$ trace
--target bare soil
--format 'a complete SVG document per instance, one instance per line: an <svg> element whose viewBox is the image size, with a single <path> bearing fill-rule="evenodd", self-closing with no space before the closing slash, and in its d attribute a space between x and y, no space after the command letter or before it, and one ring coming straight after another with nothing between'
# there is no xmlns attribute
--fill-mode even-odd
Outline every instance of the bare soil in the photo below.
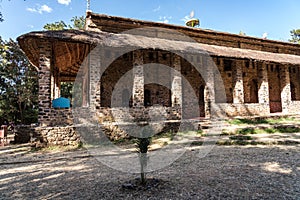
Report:
<svg viewBox="0 0 300 200"><path fill-rule="evenodd" d="M144 186L139 185L138 178L140 174L132 174L114 170L101 163L91 156L87 150L83 149L75 151L59 152L31 152L28 145L0 147L0 199L273 199L300 199L300 145L236 146L215 146L204 159L198 157L202 147L196 146L187 149L186 153L171 165L163 169L147 174L149 182Z"/></svg>

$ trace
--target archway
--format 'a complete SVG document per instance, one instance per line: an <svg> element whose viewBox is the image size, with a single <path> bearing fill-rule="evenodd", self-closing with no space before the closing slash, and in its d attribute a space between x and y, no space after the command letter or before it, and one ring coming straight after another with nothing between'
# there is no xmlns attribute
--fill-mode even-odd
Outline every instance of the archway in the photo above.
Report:
<svg viewBox="0 0 300 200"><path fill-rule="evenodd" d="M250 88L250 102L248 103L258 103L258 83L256 79L254 79L251 81Z"/></svg>
<svg viewBox="0 0 300 200"><path fill-rule="evenodd" d="M291 82L290 86L291 94L291 99L292 101L296 101L297 99L296 92L296 88L295 84Z"/></svg>
<svg viewBox="0 0 300 200"><path fill-rule="evenodd" d="M204 85L201 85L199 89L199 103L200 117L205 117L205 102L204 95L205 89Z"/></svg>

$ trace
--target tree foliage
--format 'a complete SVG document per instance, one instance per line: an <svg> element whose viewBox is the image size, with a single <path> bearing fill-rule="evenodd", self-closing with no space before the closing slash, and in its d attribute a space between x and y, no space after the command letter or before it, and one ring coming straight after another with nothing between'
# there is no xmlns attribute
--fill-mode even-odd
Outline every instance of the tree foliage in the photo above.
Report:
<svg viewBox="0 0 300 200"><path fill-rule="evenodd" d="M291 39L289 41L293 43L297 43L300 44L300 29L294 29L290 31L291 37Z"/></svg>
<svg viewBox="0 0 300 200"><path fill-rule="evenodd" d="M43 28L46 30L57 30L74 29L78 29L80 30L84 28L85 20L84 16L78 17L77 15L70 20L72 23L67 25L64 21L60 20L62 21L51 23L47 23Z"/></svg>
<svg viewBox="0 0 300 200"><path fill-rule="evenodd" d="M66 25L64 21L58 21L60 22L48 23L46 25L45 24L43 28L46 30L62 30L67 29L68 26Z"/></svg>
<svg viewBox="0 0 300 200"><path fill-rule="evenodd" d="M0 125L4 121L17 123L28 124L37 122L38 110L38 75L37 71L27 58L16 42L12 40L7 41L3 41L0 36ZM46 24L43 29L50 30L77 29L83 29L84 25L84 16L80 17L74 17L71 19L72 25L67 25L64 21ZM67 83L63 84L62 93L68 97L69 97L71 90L71 85ZM0 21L3 20L0 12Z"/></svg>
<svg viewBox="0 0 300 200"><path fill-rule="evenodd" d="M1 121L11 121L15 123L20 123L27 124L32 123L37 121L38 103L38 81L37 72L33 65L31 65L27 58L16 42L12 40L4 41L0 38L0 97L0 117Z"/></svg>
<svg viewBox="0 0 300 200"><path fill-rule="evenodd" d="M0 11L0 22L3 22L4 21L2 13Z"/></svg>

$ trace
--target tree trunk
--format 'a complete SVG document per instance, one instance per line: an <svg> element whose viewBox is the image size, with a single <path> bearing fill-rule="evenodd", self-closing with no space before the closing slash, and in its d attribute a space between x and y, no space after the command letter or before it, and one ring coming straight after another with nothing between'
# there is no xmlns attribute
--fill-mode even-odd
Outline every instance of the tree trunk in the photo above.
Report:
<svg viewBox="0 0 300 200"><path fill-rule="evenodd" d="M140 157L141 173L140 172L141 178L141 182L144 186L146 183L146 175L145 170L144 172L146 165L147 167L147 154L145 153L140 153L140 154L139 158Z"/></svg>

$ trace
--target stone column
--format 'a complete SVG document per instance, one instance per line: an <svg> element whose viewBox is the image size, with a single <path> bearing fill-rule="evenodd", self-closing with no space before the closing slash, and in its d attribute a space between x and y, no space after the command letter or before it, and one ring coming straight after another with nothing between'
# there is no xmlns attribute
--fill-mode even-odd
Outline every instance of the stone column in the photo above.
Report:
<svg viewBox="0 0 300 200"><path fill-rule="evenodd" d="M51 98L52 100L60 97L60 90L61 86L60 81L59 70L55 65L54 67L54 63L52 64L51 65Z"/></svg>
<svg viewBox="0 0 300 200"><path fill-rule="evenodd" d="M100 48L101 47L96 47L90 52L89 57L89 79L90 99L90 108L93 110L100 109L101 105L101 89L100 85L101 75L101 57L103 53Z"/></svg>
<svg viewBox="0 0 300 200"><path fill-rule="evenodd" d="M51 99L51 69L52 49L52 44L46 41L41 41L39 45L39 65L38 76L39 90L38 94L39 94L38 98L39 102L39 107L38 120L41 126L43 126L49 124L50 119Z"/></svg>
<svg viewBox="0 0 300 200"><path fill-rule="evenodd" d="M234 61L233 72L233 103L244 103L244 95L243 78L243 70L244 61L236 60Z"/></svg>
<svg viewBox="0 0 300 200"><path fill-rule="evenodd" d="M214 86L215 88L214 81L214 73L213 68L214 64L213 60L209 57L203 57L203 59L206 59L206 62L202 62L207 64L204 64L204 68L206 68L206 75L205 80L206 84L204 90L204 96L205 106L204 104L205 110L205 117L207 118L211 118L213 113L212 112L213 104L215 104L215 91Z"/></svg>
<svg viewBox="0 0 300 200"><path fill-rule="evenodd" d="M89 83L88 85L89 81L89 64L88 59L86 59L83 64L84 66L83 74L82 79L82 106L85 107L89 106Z"/></svg>
<svg viewBox="0 0 300 200"><path fill-rule="evenodd" d="M181 58L177 55L173 54L172 57L172 61L173 69L176 71L172 71L172 80L171 91L172 95L171 96L171 101L172 107L178 107L176 106L182 107L182 86L181 67Z"/></svg>
<svg viewBox="0 0 300 200"><path fill-rule="evenodd" d="M280 79L281 93L282 111L284 113L289 113L289 106L291 102L291 92L290 83L289 66L287 65L282 65L280 69Z"/></svg>
<svg viewBox="0 0 300 200"><path fill-rule="evenodd" d="M133 54L133 107L136 108L143 108L144 106L144 79L143 60L143 52L141 51L134 51Z"/></svg>
<svg viewBox="0 0 300 200"><path fill-rule="evenodd" d="M258 87L259 85L258 92L258 102L261 104L265 104L269 105L269 90L268 77L268 73L266 67L266 63L262 63L262 65L258 65Z"/></svg>

